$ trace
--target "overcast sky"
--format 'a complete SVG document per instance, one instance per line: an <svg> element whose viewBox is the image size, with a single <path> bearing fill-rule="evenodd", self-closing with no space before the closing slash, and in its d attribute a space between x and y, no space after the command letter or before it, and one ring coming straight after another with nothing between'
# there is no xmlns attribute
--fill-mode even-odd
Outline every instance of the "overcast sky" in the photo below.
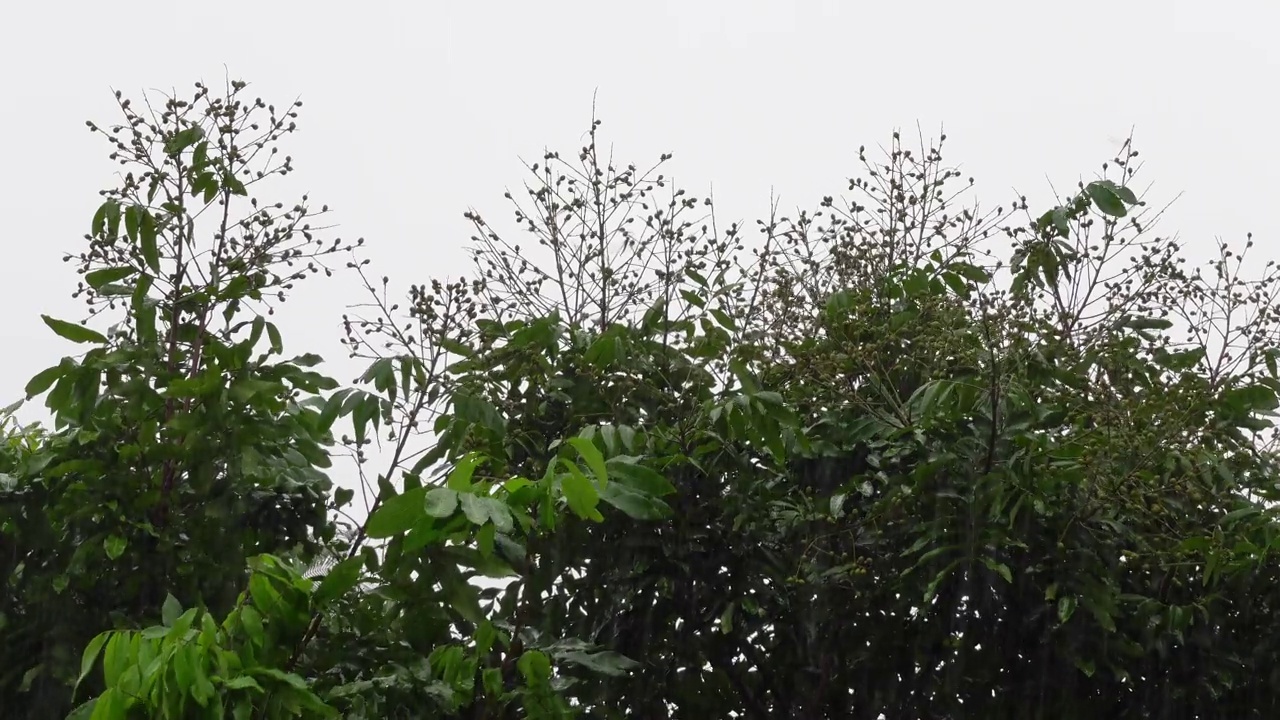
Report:
<svg viewBox="0 0 1280 720"><path fill-rule="evenodd" d="M1047 202L1047 180L1062 188L1096 171L1133 127L1157 201L1184 195L1161 226L1200 250L1253 230L1266 257L1275 256L1280 81L1280 4L1260 0L1080 2L756 0L427 2L232 0L211 3L118 1L6 3L0 26L1 129L8 145L0 178L0 211L6 219L0 274L0 304L10 309L0 333L0 405L19 397L27 378L74 350L40 323L40 312L78 320L74 271L60 256L81 246L101 189L115 173L104 142L86 131L84 120L115 121L112 88L136 97L146 89L188 91L197 79L220 88L227 74L253 83L252 94L282 105L302 96L301 132L287 141L297 169L291 187L333 207L342 237L367 237L376 272L390 274L398 287L468 270L461 248L470 234L462 212L472 205L493 219L508 217L501 192L522 182L521 157L535 159L544 147L575 151L589 122L593 92L617 159L642 163L672 151L675 179L696 194L714 186L722 217L753 220L765 213L772 187L786 208L811 207L857 170L856 147L883 143L894 128L947 129L949 158L978 179L978 196L994 206L1016 189ZM340 361L337 320L345 303L359 299L350 283L320 281L302 293L283 324L288 353L314 351ZM339 361L331 372L348 381L356 368Z"/></svg>

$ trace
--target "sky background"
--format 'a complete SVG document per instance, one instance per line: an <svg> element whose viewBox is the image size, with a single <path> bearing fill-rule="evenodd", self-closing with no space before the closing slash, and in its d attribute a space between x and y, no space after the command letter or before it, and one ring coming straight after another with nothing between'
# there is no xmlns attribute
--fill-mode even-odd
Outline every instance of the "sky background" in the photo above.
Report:
<svg viewBox="0 0 1280 720"><path fill-rule="evenodd" d="M302 97L301 131L285 140L298 172L276 185L286 199L301 191L332 207L342 238L366 237L374 275L390 274L394 288L467 273L468 206L497 221L511 217L501 193L523 182L522 158L536 160L545 146L573 154L589 124L593 95L616 159L643 165L672 151L671 175L695 195L714 187L721 220L753 220L766 214L772 190L785 210L814 207L823 194L839 194L858 169L857 148L885 143L895 128L948 133L947 159L978 179L977 196L993 206L1020 192L1044 209L1050 180L1060 189L1093 175L1133 128L1156 204L1181 196L1160 227L1183 238L1193 257L1205 257L1217 236L1234 242L1254 231L1261 260L1279 256L1274 205L1280 156L1274 129L1280 102L1280 52L1274 40L1280 4L1268 2L1034 2L685 0L681 2L324 2L223 0L213 3L120 1L7 3L0 24L0 130L7 142L0 179L0 212L6 220L0 267L0 304L10 309L0 334L0 406L19 397L28 378L76 349L43 326L40 313L79 320L81 306L69 297L77 278L61 255L81 248L101 189L114 184L108 146L83 123L116 121L113 88L138 98L144 90L189 92L197 79L220 89L228 76L252 83L249 93L281 106ZM353 279L311 280L297 293L281 320L288 354L316 351L332 361L329 373L348 381L361 369L343 358L338 321L346 305L361 299Z"/></svg>

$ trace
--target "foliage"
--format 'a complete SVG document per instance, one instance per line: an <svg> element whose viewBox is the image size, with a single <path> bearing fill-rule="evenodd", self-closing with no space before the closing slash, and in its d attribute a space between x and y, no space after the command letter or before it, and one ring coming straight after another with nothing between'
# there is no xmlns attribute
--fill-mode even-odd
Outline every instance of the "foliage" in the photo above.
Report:
<svg viewBox="0 0 1280 720"><path fill-rule="evenodd" d="M824 198L817 212L761 221L762 247L748 252L740 226L718 230L711 206L649 174L600 163L593 137L574 164L548 153L516 217L539 245L524 252L477 215L476 253L492 312L516 316L550 304L577 309L577 330L536 360L490 353L475 369L519 422L507 431L529 448L587 420L607 428L644 427L644 447L677 490L667 526L570 526L538 550L545 591L539 623L548 632L600 638L644 668L628 678L594 678L577 695L599 715L753 717L1151 717L1264 716L1275 707L1273 639L1268 625L1276 532L1270 413L1277 408L1274 264L1255 280L1244 277L1245 261L1225 246L1215 265L1187 273L1176 242L1151 235L1152 217L1133 189L1136 153L1127 143L1103 173L1050 211L1015 222L1029 208L1022 198L992 212L958 206L960 174L943 163L940 144L911 151L896 134L885 158L850 183L851 199ZM535 468L540 458L532 451L515 459Z"/></svg>
<svg viewBox="0 0 1280 720"><path fill-rule="evenodd" d="M12 486L1 501L8 591L0 608L9 624L0 641L7 662L3 705L24 718L64 715L68 684L77 677L79 650L103 628L134 626L154 616L170 593L184 604L204 603L216 613L228 610L245 578L245 557L314 547L334 533L327 515L330 429L312 400L337 383L311 369L320 359L312 354L285 359L280 333L262 311L267 299L318 270L325 257L343 248L313 243L306 200L288 209L247 198L248 188L292 168L274 154L276 140L293 129L293 112L244 101L237 83L223 99L199 85L192 101L168 100L162 108L138 112L127 99L119 99L125 122L109 129L89 125L113 144L112 158L128 169L119 187L106 191L82 253L67 258L80 268L78 289L93 317L117 320L104 330L44 316L56 334L87 349L36 375L26 386L27 397L44 395L55 426L13 437L3 461ZM250 117L263 110L269 115L263 126Z"/></svg>
<svg viewBox="0 0 1280 720"><path fill-rule="evenodd" d="M453 312L467 297L461 284L415 296L416 335L410 339L395 320L384 328L404 352L374 361L358 387L345 388L314 369L322 360L312 353L284 360L281 333L268 318L296 282L329 269L326 259L361 245L322 238L306 199L290 207L249 195L261 182L292 171L291 158L278 159L278 140L294 130L297 104L284 111L244 96L246 85L235 81L220 98L199 84L191 100L167 99L162 109L141 113L119 96L124 123L103 131L127 173L95 214L86 252L75 256L91 318L117 318L104 332L89 325L45 317L54 333L90 349L38 374L25 388L29 397L45 395L54 427L7 428L0 499L6 577L0 644L6 659L2 701L7 713L33 718L66 716L77 697L74 717L283 717L287 716L436 717L474 706L492 713L519 706L527 717L566 717L557 668L566 663L618 672L628 661L583 644L523 643L489 591L470 583L472 576L509 577L528 539L554 528L565 510L600 520L599 504L652 511L665 484L635 456L608 461L583 438L567 437L564 455L534 479L476 474L490 459L452 450L413 457L406 443L426 417L447 402L455 431L500 432L506 420L452 386L442 361L472 316ZM335 421L350 417L354 438L342 438L363 467L365 449L382 429L396 445L366 522L341 523L354 493L328 479ZM347 324L354 354L360 352L361 324Z"/></svg>
<svg viewBox="0 0 1280 720"><path fill-rule="evenodd" d="M1177 242L1152 234L1156 217L1136 191L1136 153L1127 142L1101 175L1041 214L1020 197L993 212L961 203L968 184L942 160L941 142L909 150L899 135L841 200L827 196L815 211L761 221L759 244L658 172L602 161L595 122L575 161L546 153L514 209L523 247L473 210L475 279L424 282L397 303L348 244L322 239L305 201L291 210L249 195L260 181L293 168L273 158L296 113L245 100L237 82L219 99L199 85L193 102L170 100L158 115L140 115L121 99L126 123L106 133L131 171L105 198L78 264L92 312L121 317L110 327L45 318L53 332L90 349L37 375L26 393L46 396L53 427L7 427L0 459L0 528L10 592L0 596L0 650L7 661L0 702L24 717L448 718L671 717L1265 717L1275 710L1280 644L1269 620L1276 605L1275 455L1269 418L1280 405L1274 264L1248 279L1246 257L1223 245L1218 262L1188 271ZM340 251L371 300L342 319L346 346L368 369L350 388L321 375L315 354L286 359L269 305ZM347 454L368 514L352 518L355 490L330 483L331 456Z"/></svg>

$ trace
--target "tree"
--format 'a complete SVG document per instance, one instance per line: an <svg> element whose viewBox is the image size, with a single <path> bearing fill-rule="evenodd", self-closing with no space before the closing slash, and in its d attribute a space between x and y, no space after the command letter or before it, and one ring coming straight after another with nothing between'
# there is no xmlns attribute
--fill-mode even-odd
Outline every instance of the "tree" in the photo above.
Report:
<svg viewBox="0 0 1280 720"><path fill-rule="evenodd" d="M885 158L850 183L853 199L824 198L818 211L762 221L763 247L749 252L738 225L719 232L709 205L648 175L599 162L594 133L574 164L548 153L516 217L549 257L541 266L477 215L476 251L491 309L517 317L554 304L572 309L570 328L536 373L528 360L492 354L475 368L490 386L489 399L520 419L507 433L528 448L584 421L599 421L604 438L636 433L676 490L669 524L568 527L539 551L548 599L540 604L543 631L602 638L643 667L627 679L596 678L578 696L603 716L830 717L1082 716L1153 717L1262 716L1274 708L1272 634L1258 621L1272 605L1275 474L1269 415L1277 406L1274 263L1250 280L1242 257L1226 246L1214 266L1188 273L1176 242L1151 235L1152 216L1133 190L1136 152L1127 144L1098 178L1045 214L1030 214L1023 198L993 212L957 206L959 173L943 163L940 145L911 150L895 135ZM515 460L539 466L532 450Z"/></svg>
<svg viewBox="0 0 1280 720"><path fill-rule="evenodd" d="M2 459L12 489L4 495L5 576L11 579L1 610L9 623L0 644L7 659L2 704L22 717L64 717L83 646L102 629L134 626L157 615L167 596L221 613L229 610L246 578L245 559L261 553L307 552L334 534L327 512L330 433L310 398L337 384L311 369L320 359L310 354L284 360L280 333L268 320L270 299L319 270L325 258L344 249L313 240L310 222L318 215L304 202L288 207L247 198L249 188L291 170L291 159L276 156L274 144L293 129L295 112L241 99L244 84L235 83L222 98L198 84L194 98L140 111L117 94L124 122L106 129L89 123L113 145L112 159L127 169L119 186L104 192L83 252L67 258L79 268L77 292L103 329L45 316L55 334L89 349L38 374L26 387L28 397L45 395L54 428L27 432Z"/></svg>
<svg viewBox="0 0 1280 720"><path fill-rule="evenodd" d="M909 150L898 135L841 200L825 197L815 211L761 221L759 244L658 172L602 160L596 121L575 160L549 152L535 165L515 216L528 248L473 210L475 278L418 284L398 303L348 244L319 239L304 204L285 218L262 214L251 157L267 158L294 115L244 100L239 82L216 100L200 85L193 104L172 100L155 119L126 112L117 156L141 169L105 200L81 263L88 296L124 317L108 332L49 318L51 329L92 349L39 375L27 387L55 412L54 428L9 428L0 468L0 527L14 564L0 641L5 656L33 659L0 683L3 706L52 717L86 717L722 717L1263 717L1276 708L1274 453L1268 415L1278 408L1274 264L1249 280L1243 256L1224 246L1217 264L1188 271L1176 242L1152 235L1155 217L1135 189L1137 153L1130 147L1046 213L1032 213L1023 197L991 212L966 204L938 143ZM260 309L331 254L341 249L372 301L343 320L347 346L369 369L352 388L320 375L315 355L280 361L283 343ZM349 453L371 499L367 521L345 517L353 492L332 487L323 472L337 449ZM382 442L387 465L372 471L366 448Z"/></svg>
<svg viewBox="0 0 1280 720"><path fill-rule="evenodd" d="M199 83L191 100L167 98L162 108L140 112L118 94L123 123L102 130L127 172L94 216L87 250L75 257L92 320L116 319L107 329L46 317L52 331L89 349L38 374L26 387L28 397L45 395L54 427L9 429L0 463L0 516L8 590L0 607L0 646L7 661L0 699L8 714L43 717L72 717L279 717L295 715L365 717L437 717L469 706L497 713L514 703L529 717L563 717L568 706L553 690L553 669L564 661L622 667L626 660L577 643L563 656L500 625L506 613L468 580L478 573L511 576L525 538L555 527L562 505L594 518L608 469L589 443L570 437L560 463L535 480L479 474L488 458L453 451L416 458L407 442L445 401L460 425L475 406L444 366L448 351L461 348L473 316L465 284L436 284L414 292L409 327L384 303L379 321L346 323L353 354L375 349L379 336L400 353L375 358L359 387L344 388L314 369L323 361L313 353L282 360L283 339L268 317L297 281L330 269L326 261L361 245L323 238L307 198L291 206L249 194L272 177L293 171L291 158L279 159L277 141L294 130L299 102L284 110L245 97L246 84L233 81L220 96ZM335 421L350 417L354 437L342 439L364 469L364 448L382 431L395 446L366 521L341 527L338 517L354 495L327 479ZM500 428L504 419L482 411L475 428ZM654 477L633 458L619 473ZM438 486L428 485L442 458L449 461Z"/></svg>

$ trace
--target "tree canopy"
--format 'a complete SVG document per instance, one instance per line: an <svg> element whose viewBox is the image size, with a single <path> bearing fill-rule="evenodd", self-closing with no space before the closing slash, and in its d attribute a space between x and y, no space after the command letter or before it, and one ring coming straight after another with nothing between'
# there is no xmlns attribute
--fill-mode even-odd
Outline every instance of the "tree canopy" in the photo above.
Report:
<svg viewBox="0 0 1280 720"><path fill-rule="evenodd" d="M300 103L276 108L235 82L139 109L120 94L117 125L90 124L125 170L94 216L82 251L71 256L87 318L43 321L78 350L28 381L26 399L43 398L50 422L20 427L6 410L0 463L0 705L6 718L647 718L1272 717L1280 685L1277 478L1271 419L1280 403L1276 264L1224 243L1208 265L1190 268L1178 240L1158 234L1131 143L1052 207L1032 209L1022 196L985 209L942 153L946 141L893 139L845 189L788 218L772 212L755 230L718 222L713 204L673 185L662 169L607 161L594 119L584 148L533 163L508 227L473 210L470 278L419 278L398 300L360 252L316 223L328 207L271 196L272 179L294 171L279 145L295 129ZM368 369L350 386L330 378L316 353L290 354L271 314L297 284L319 276L354 279L371 300L341 319L344 344ZM336 467L355 468L357 489L334 482Z"/></svg>

